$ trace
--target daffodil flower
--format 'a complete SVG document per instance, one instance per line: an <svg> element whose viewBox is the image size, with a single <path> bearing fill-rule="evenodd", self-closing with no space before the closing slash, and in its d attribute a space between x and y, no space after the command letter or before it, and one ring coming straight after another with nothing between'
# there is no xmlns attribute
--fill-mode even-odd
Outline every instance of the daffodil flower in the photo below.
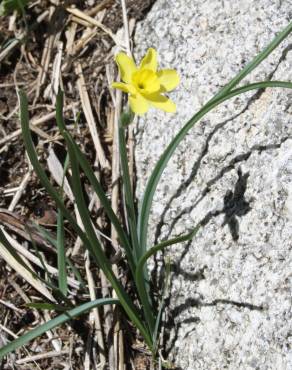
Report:
<svg viewBox="0 0 292 370"><path fill-rule="evenodd" d="M122 82L114 82L111 86L129 94L129 103L132 111L137 114L142 116L152 106L167 112L172 113L176 111L176 104L163 94L172 90L179 84L179 76L175 70L171 69L158 70L157 52L154 48L149 48L145 56L142 60L139 66L137 66L132 58L122 52L118 53L115 58L115 60L118 66Z"/></svg>

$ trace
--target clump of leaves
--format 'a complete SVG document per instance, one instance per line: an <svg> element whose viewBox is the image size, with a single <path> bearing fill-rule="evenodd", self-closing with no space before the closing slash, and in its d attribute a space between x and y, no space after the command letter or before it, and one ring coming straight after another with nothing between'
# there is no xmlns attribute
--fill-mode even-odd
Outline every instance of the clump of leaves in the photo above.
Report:
<svg viewBox="0 0 292 370"><path fill-rule="evenodd" d="M164 304L164 293L167 289L167 280L161 295L159 310L155 309L154 298L147 266L149 257L169 246L191 240L202 225L197 225L187 233L168 240L164 240L155 246L148 245L148 227L150 214L156 189L162 174L174 152L193 126L198 122L210 111L231 98L250 91L268 88L281 88L292 89L292 81L264 81L248 84L238 87L239 83L257 67L292 31L292 21L275 39L216 94L184 125L168 145L155 166L146 186L141 204L136 212L134 195L129 172L126 136L126 130L133 118L133 114L143 114L152 106L170 112L174 112L174 103L170 102L166 96L159 94L172 90L177 84L179 79L173 70L157 71L156 51L152 47L138 67L125 53L120 53L116 58L123 82L116 82L114 86L129 94L129 101L132 112L127 110L121 114L118 129L120 162L125 203L121 201L125 206L126 223L120 220L112 208L107 196L85 155L74 140L64 121L63 112L63 92L59 92L56 102L56 122L67 150L67 158L63 174L65 180L66 170L70 168L71 187L82 226L68 209L63 196L63 189L53 186L39 160L30 130L29 120L28 99L23 91L19 91L20 111L20 119L24 144L31 163L40 181L58 208L57 237L50 243L56 248L58 261L58 285L53 281L34 274L38 279L54 292L58 300L56 304L48 299L44 302L31 303L30 307L41 309L52 309L62 314L31 330L0 348L0 359L33 339L58 326L96 307L104 305L120 304L128 318L138 330L155 358L159 349L159 332ZM65 218L79 237L97 267L101 269L114 290L117 298L102 298L87 302L77 306L71 301L67 285L67 272L71 267L65 251L64 234L64 222ZM117 233L120 245L124 253L124 261L128 263L130 277L136 290L136 297L131 295L114 272L111 262L94 227L84 193L81 172L87 179L103 207L104 211ZM33 273L10 244L0 227L0 243L28 272Z"/></svg>
<svg viewBox="0 0 292 370"><path fill-rule="evenodd" d="M30 0L2 0L0 4L0 16L3 16L8 15L15 11L17 11L22 14L24 14L26 4L27 5L29 1Z"/></svg>

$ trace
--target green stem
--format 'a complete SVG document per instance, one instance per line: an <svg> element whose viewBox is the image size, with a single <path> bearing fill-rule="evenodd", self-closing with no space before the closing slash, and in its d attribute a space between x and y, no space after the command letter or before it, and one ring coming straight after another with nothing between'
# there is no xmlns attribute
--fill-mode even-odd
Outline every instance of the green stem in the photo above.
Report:
<svg viewBox="0 0 292 370"><path fill-rule="evenodd" d="M88 234L85 234L79 226L74 218L64 205L63 200L51 184L40 164L37 157L30 133L29 127L28 104L26 95L21 91L19 92L20 102L21 122L22 130L25 146L31 162L34 169L47 191L52 197L65 216L77 233L86 247L94 257L95 261L102 269L116 292L122 306L130 319L139 330L144 338L151 351L153 348L152 338L140 318L135 307L131 301L128 295L113 273L110 263L107 259L103 251L92 227L91 222L85 210L85 204L81 197L82 191L80 187L80 176L76 175L78 170L78 163L73 150L72 151L69 145L69 155L71 158L72 172L74 168L75 178L75 189L78 193L77 195L75 191L75 198L78 204L78 208L84 225ZM66 132L64 132L64 136L66 139ZM67 136L68 143L69 141Z"/></svg>
<svg viewBox="0 0 292 370"><path fill-rule="evenodd" d="M135 261L136 263L139 257L140 258L141 250L140 252L137 230L136 215L134 203L133 190L131 184L130 176L129 172L127 151L126 147L125 132L125 128L129 123L132 118L128 113L122 113L119 123L119 143L120 159L122 170L122 174L123 184L125 195L127 217L129 225ZM147 283L147 279L143 279L137 287L138 293L141 300L142 305L146 320L151 333L153 332L155 325L155 320L153 315L153 311L151 299L150 295L148 293L146 285ZM143 277L147 276L144 270Z"/></svg>
<svg viewBox="0 0 292 370"><path fill-rule="evenodd" d="M119 124L119 128L118 132L119 136L119 142L120 160L122 171L122 177L125 196L127 217L129 224L130 231L135 261L137 261L139 254L139 245L137 231L136 215L134 203L133 192L130 178L128 162L128 158L126 146L125 133L125 129L122 125L120 120Z"/></svg>
<svg viewBox="0 0 292 370"><path fill-rule="evenodd" d="M96 307L107 304L119 304L119 301L117 299L107 298L99 299L85 303L68 311L41 325L31 330L27 333L14 340L10 343L0 348L0 360L6 355L14 351L28 342L42 335L48 331L53 329L58 326L71 320L87 312Z"/></svg>
<svg viewBox="0 0 292 370"><path fill-rule="evenodd" d="M144 302L147 302L147 295L146 286L147 282L145 279L144 271L145 269L147 260L156 253L161 250L168 246L178 243L186 241L192 238L196 233L198 228L190 233L161 243L151 248L140 258L138 262L136 271L135 278L137 289L140 294L141 301L142 301L145 314L152 336L152 339L154 343L154 350L156 346L155 342L157 334L157 330L156 326L157 320L155 320L153 316L151 317L146 316L148 313L147 309L152 309L149 307L144 307Z"/></svg>
<svg viewBox="0 0 292 370"><path fill-rule="evenodd" d="M192 117L190 121L186 124L177 136L173 139L171 143L164 152L161 158L165 165L160 166L160 160L156 165L147 184L142 202L141 209L138 220L138 233L141 251L146 252L147 235L147 231L150 209L153 197L157 184L164 169L173 151L171 153L169 157L168 154L172 145L176 145L183 139L190 127L192 127L194 123L198 121L197 116L211 104L213 108L213 102L226 95L234 87L263 61L289 34L292 30L292 21L283 31L278 34L270 44L249 63L223 88L208 102L204 106L197 114ZM162 170L158 168L163 166ZM181 132L185 130L185 134ZM180 138L177 140L178 135ZM205 114L204 112L201 117Z"/></svg>
<svg viewBox="0 0 292 370"><path fill-rule="evenodd" d="M139 215L138 225L139 235L140 247L145 254L146 251L148 222L153 198L157 186L160 178L169 160L177 147L194 125L196 123L210 111L222 103L240 94L248 92L248 91L261 89L269 87L275 87L288 88L292 89L292 83L280 81L267 81L265 82L254 83L239 88L232 91L223 96L220 96L216 99L206 105L201 109L188 121L174 138L165 150L156 165L149 179L145 190Z"/></svg>
<svg viewBox="0 0 292 370"><path fill-rule="evenodd" d="M124 230L117 217L113 211L111 206L105 194L101 185L97 179L89 163L84 155L67 130L63 118L63 94L60 90L57 97L56 110L56 117L57 123L62 134L66 131L67 137L67 144L72 146L74 153L78 160L80 165L91 184L102 204L106 213L117 232L120 244L121 244L125 251L132 274L135 275L136 264L133 257L133 254L130 242Z"/></svg>
<svg viewBox="0 0 292 370"><path fill-rule="evenodd" d="M93 256L96 262L103 271L110 282L118 297L122 306L132 321L140 331L150 348L152 347L152 340L149 336L148 332L141 321L138 313L130 298L116 277L111 267L110 263L103 250L99 242L92 224L88 210L86 206L81 183L78 162L72 147L68 145L69 157L70 159L72 174L72 180L74 193L76 202L85 231L90 243L87 247ZM65 131L63 134L68 144L68 135Z"/></svg>
<svg viewBox="0 0 292 370"><path fill-rule="evenodd" d="M139 287L144 285L144 278L143 271L148 259L156 253L171 245L184 242L190 240L195 236L198 231L200 227L200 225L198 225L194 230L187 234L182 235L172 239L171 240L167 240L160 243L147 250L145 254L139 259L137 266L135 278L136 278L136 283Z"/></svg>

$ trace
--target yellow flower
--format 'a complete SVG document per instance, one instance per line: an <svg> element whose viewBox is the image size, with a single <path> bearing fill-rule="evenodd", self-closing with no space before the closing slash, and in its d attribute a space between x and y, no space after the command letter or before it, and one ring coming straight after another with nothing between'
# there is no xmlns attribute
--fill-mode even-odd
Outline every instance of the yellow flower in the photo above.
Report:
<svg viewBox="0 0 292 370"><path fill-rule="evenodd" d="M171 69L157 70L158 66L157 59L157 53L155 49L150 48L138 67L136 65L133 59L122 52L117 54L115 60L119 68L120 75L123 82L113 82L112 87L119 89L129 94L129 103L133 112L139 115L143 115L152 106L165 111L172 113L176 111L176 105L166 96L162 94L173 90L179 83L179 76L176 71Z"/></svg>

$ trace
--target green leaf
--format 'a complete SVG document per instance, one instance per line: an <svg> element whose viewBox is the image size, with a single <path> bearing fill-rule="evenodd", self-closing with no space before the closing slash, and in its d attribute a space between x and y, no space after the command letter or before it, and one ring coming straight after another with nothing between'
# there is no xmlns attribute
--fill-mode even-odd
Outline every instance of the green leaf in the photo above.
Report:
<svg viewBox="0 0 292 370"><path fill-rule="evenodd" d="M9 14L16 10L17 11L23 14L24 14L24 9L27 4L28 4L29 0L2 0L1 4L0 5L0 16L4 16Z"/></svg>
<svg viewBox="0 0 292 370"><path fill-rule="evenodd" d="M20 104L20 118L23 138L26 150L32 165L38 177L42 184L45 188L49 195L53 198L57 205L62 211L64 216L70 223L74 229L85 245L89 242L86 236L64 204L63 200L59 193L55 189L50 182L45 172L39 162L30 133L29 125L29 121L28 106L27 98L24 92L20 90L18 92Z"/></svg>
<svg viewBox="0 0 292 370"><path fill-rule="evenodd" d="M36 223L34 223L34 227L40 232L43 237L57 249L57 241L53 235L47 230ZM83 289L86 285L82 278L81 274L80 273L71 260L65 254L66 262L77 280L80 282L81 287L83 287Z"/></svg>
<svg viewBox="0 0 292 370"><path fill-rule="evenodd" d="M198 231L200 227L200 225L199 225L195 228L189 233L174 238L169 240L164 241L154 246L147 250L145 254L142 256L138 262L136 273L136 281L140 281L143 276L143 270L144 266L149 258L159 251L160 251L169 246L172 245L184 242L190 240L195 236Z"/></svg>
<svg viewBox="0 0 292 370"><path fill-rule="evenodd" d="M128 110L121 113L119 121L120 126L124 128L131 124L134 119L135 115L133 111L129 108L128 109Z"/></svg>
<svg viewBox="0 0 292 370"><path fill-rule="evenodd" d="M64 238L64 220L62 211L59 208L57 218L57 252L58 272L59 270L58 279L58 285L60 290L64 296L67 296L68 288L67 282L66 263L65 247Z"/></svg>
<svg viewBox="0 0 292 370"><path fill-rule="evenodd" d="M6 238L0 226L0 242L15 259L18 263L19 263L28 271L33 275L34 275L33 271L30 268L22 259L10 244Z"/></svg>
<svg viewBox="0 0 292 370"><path fill-rule="evenodd" d="M45 302L40 303L36 302L38 303L29 303L25 305L28 307L33 308L41 310L49 310L59 312L64 312L69 310L71 308L69 307L63 307L65 306L49 303L45 303Z"/></svg>
<svg viewBox="0 0 292 370"><path fill-rule="evenodd" d="M128 259L129 265L134 277L135 271L135 263L133 257L132 249L127 236L121 225L121 224L117 217L113 211L111 206L104 192L102 187L96 177L90 165L85 156L81 151L78 146L74 141L69 133L66 129L63 119L63 94L60 90L57 97L56 110L56 117L57 123L62 135L66 132L66 139L68 147L70 147L72 151L76 157L80 165L86 176L90 182L94 190L101 202L108 217L115 228L117 232L119 240L125 251Z"/></svg>
<svg viewBox="0 0 292 370"><path fill-rule="evenodd" d="M103 271L114 289L120 301L120 303L132 321L140 331L149 347L152 348L152 342L151 337L140 318L138 313L132 301L112 271L111 265L102 248L94 230L89 213L88 209L86 205L81 184L78 161L75 155L73 148L70 144L70 137L67 132L63 132L64 137L67 142L72 174L72 188L80 216L87 236L90 242L87 246L87 248L97 264Z"/></svg>
<svg viewBox="0 0 292 370"><path fill-rule="evenodd" d="M136 262L139 255L139 245L137 233L136 216L133 193L131 183L129 171L127 150L126 147L125 130L122 126L121 120L119 123L119 131L118 129L119 137L120 160L122 171L123 188L125 193L126 209L127 217L130 229L131 237L133 248L134 255Z"/></svg>
<svg viewBox="0 0 292 370"><path fill-rule="evenodd" d="M99 299L86 303L74 308L59 316L32 330L5 346L0 349L0 358L2 358L6 355L14 351L25 344L50 330L51 330L60 325L79 316L92 309L101 305L112 304L118 304L120 300L109 298L105 298L103 299Z"/></svg>
<svg viewBox="0 0 292 370"><path fill-rule="evenodd" d="M269 87L292 88L292 83L280 81L264 81L266 82L253 83L231 91L223 95L221 95L216 99L207 104L194 115L183 127L178 133L167 147L157 163L147 183L142 202L139 214L138 225L138 232L140 243L140 247L144 254L147 249L147 233L149 217L154 194L160 178L169 160L177 147L185 137L191 128L210 111L225 101L230 99L236 96L247 92L253 90L263 89Z"/></svg>
<svg viewBox="0 0 292 370"><path fill-rule="evenodd" d="M239 82L258 66L263 60L269 56L272 52L289 34L292 30L292 21L283 31L278 34L270 44L249 63L224 87L196 114L191 118L169 145L161 157L160 161L156 165L147 184L142 202L138 220L138 234L141 248L143 253L146 251L147 245L147 232L150 210L154 194L161 175L167 164L173 152L186 135L191 127L207 113L207 108L210 104L214 109L213 103L230 92L232 88L236 86Z"/></svg>
<svg viewBox="0 0 292 370"><path fill-rule="evenodd" d="M198 225L193 231L189 233L160 243L147 250L147 252L142 256L138 262L137 266L135 279L138 291L140 291L145 294L143 288L145 285L144 268L148 259L156 253L169 246L172 245L190 240L194 237L199 229L200 225ZM151 323L151 330L154 341L154 349L155 347L155 342L157 335L157 325L160 324L156 322Z"/></svg>
<svg viewBox="0 0 292 370"><path fill-rule="evenodd" d="M133 194L130 178L128 163L128 159L126 145L125 134L125 130L122 124L122 120L119 123L119 131L118 129L119 137L120 161L121 162L122 172L123 186L125 195L126 209L127 219L129 224L134 254L135 262L140 258L141 252L138 239L137 230L136 218ZM151 299L146 283L147 279L147 272L145 268L143 272L144 278L141 284L137 285L138 293L141 300L142 306L148 326L151 332L153 332L155 324Z"/></svg>
<svg viewBox="0 0 292 370"><path fill-rule="evenodd" d="M153 340L155 351L156 352L157 352L159 343L158 340L159 326L160 328L162 314L166 297L168 293L169 284L170 272L170 260L168 259L166 263L165 274L165 280L164 285L162 291L162 295L161 300L159 306L158 313L156 318L155 327L153 333Z"/></svg>
<svg viewBox="0 0 292 370"><path fill-rule="evenodd" d="M27 152L33 167L43 185L54 200L83 242L85 247L90 252L98 266L100 266L116 292L122 306L132 322L140 331L150 349L152 349L152 340L151 336L144 325L132 301L120 283L115 276L111 268L111 264L105 255L96 236L95 232L92 227L90 218L88 214L88 210L84 202L82 190L80 182L80 176L78 166L78 162L73 149L68 145L70 161L72 167L72 171L74 175L73 185L74 191L73 192L76 200L83 224L86 229L86 235L80 228L75 220L65 206L61 197L51 184L40 164L37 157L30 133L29 127L28 104L26 95L21 91L19 92L20 104L20 109L22 132L25 145ZM70 141L70 137L66 132L62 132L68 144Z"/></svg>
<svg viewBox="0 0 292 370"><path fill-rule="evenodd" d="M64 219L62 210L58 208L57 225L57 257L59 274L58 277L58 285L60 290L66 298L68 291L67 276L66 265L65 242L65 236ZM69 165L69 158L67 154L65 161L62 178L61 189L60 195L63 197L63 190L66 173Z"/></svg>

